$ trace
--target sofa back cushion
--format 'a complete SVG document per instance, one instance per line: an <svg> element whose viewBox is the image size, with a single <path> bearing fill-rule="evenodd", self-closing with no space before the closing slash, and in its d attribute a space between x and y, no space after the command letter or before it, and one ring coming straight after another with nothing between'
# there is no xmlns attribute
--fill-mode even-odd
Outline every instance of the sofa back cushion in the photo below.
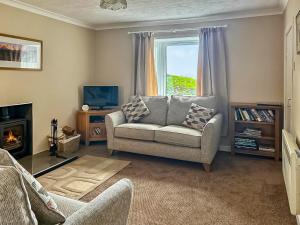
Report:
<svg viewBox="0 0 300 225"><path fill-rule="evenodd" d="M162 125L162 126L166 125L167 114L168 110L168 97L164 96L142 96L142 98L147 107L150 111L150 114L145 117L138 122L140 123L144 123ZM131 97L131 98L132 99L134 96Z"/></svg>
<svg viewBox="0 0 300 225"><path fill-rule="evenodd" d="M34 213L39 223L51 225L63 223L65 220L65 218L61 211L59 211L58 207L52 198L39 182L20 164L12 157L8 151L0 149L0 166L11 166L15 168L21 175L23 179L25 187L27 191L31 206Z"/></svg>
<svg viewBox="0 0 300 225"><path fill-rule="evenodd" d="M188 113L192 103L199 105L203 107L216 110L216 100L214 96L205 97L187 96L172 96L170 100L169 108L167 116L167 124L170 125L182 125Z"/></svg>

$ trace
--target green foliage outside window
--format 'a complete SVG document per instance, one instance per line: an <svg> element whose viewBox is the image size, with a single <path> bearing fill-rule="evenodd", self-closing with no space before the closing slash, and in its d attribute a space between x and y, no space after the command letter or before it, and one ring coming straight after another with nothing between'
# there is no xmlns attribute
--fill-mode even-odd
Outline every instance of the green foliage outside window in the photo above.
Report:
<svg viewBox="0 0 300 225"><path fill-rule="evenodd" d="M168 96L173 95L183 95L192 96L196 95L196 80L195 78L180 76L181 75L168 74L167 77L167 82L166 93Z"/></svg>

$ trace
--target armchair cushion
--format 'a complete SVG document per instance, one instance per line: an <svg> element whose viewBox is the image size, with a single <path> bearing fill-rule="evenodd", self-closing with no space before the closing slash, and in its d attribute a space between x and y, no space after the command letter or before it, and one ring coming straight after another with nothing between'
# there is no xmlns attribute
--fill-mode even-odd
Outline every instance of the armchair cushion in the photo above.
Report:
<svg viewBox="0 0 300 225"><path fill-rule="evenodd" d="M65 221L65 217L58 209L56 204L49 194L37 180L17 162L6 150L0 149L0 165L8 166L12 166L17 169L18 172L22 175L26 189L27 190L32 209L36 216L39 222L45 222L50 225L51 224L56 224L61 223Z"/></svg>
<svg viewBox="0 0 300 225"><path fill-rule="evenodd" d="M155 131L155 141L162 143L181 146L189 147L200 148L201 144L201 140L202 134L200 131L193 129L181 126L175 125L168 125L170 126L162 127Z"/></svg>
<svg viewBox="0 0 300 225"><path fill-rule="evenodd" d="M67 217L71 216L74 213L83 207L84 207L88 204L77 200L76 200L68 198L58 195L57 195L53 193L49 193L49 195L53 198L57 205L59 210Z"/></svg>
<svg viewBox="0 0 300 225"><path fill-rule="evenodd" d="M1 198L0 211L1 214L0 219L0 225L37 225L38 223L34 214L32 210L22 177L14 167L10 166L0 166L0 200Z"/></svg>
<svg viewBox="0 0 300 225"><path fill-rule="evenodd" d="M115 127L114 131L114 135L117 137L133 139L140 140L154 141L154 132L162 126L158 125L152 124L134 123L129 123L125 124L122 124Z"/></svg>

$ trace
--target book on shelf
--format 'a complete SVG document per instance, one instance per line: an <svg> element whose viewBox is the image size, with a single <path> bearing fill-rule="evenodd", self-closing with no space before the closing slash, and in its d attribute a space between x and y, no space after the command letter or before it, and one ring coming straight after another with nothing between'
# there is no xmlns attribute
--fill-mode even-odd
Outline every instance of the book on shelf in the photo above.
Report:
<svg viewBox="0 0 300 225"><path fill-rule="evenodd" d="M262 122L262 120L258 113L256 109L251 109L251 113L252 113L256 121L261 122Z"/></svg>
<svg viewBox="0 0 300 225"><path fill-rule="evenodd" d="M274 117L275 114L273 110L257 110L253 108L236 108L234 114L235 120L238 121L252 121L261 122L274 123L275 118Z"/></svg>
<svg viewBox="0 0 300 225"><path fill-rule="evenodd" d="M234 141L234 144L235 148L242 149L256 150L258 149L258 145L256 141L256 140L248 138L238 138L236 137Z"/></svg>
<svg viewBox="0 0 300 225"><path fill-rule="evenodd" d="M244 130L240 132L236 132L236 135L248 137L261 137L262 135L262 131L258 129L246 128Z"/></svg>
<svg viewBox="0 0 300 225"><path fill-rule="evenodd" d="M275 152L275 148L272 146L263 145L259 145L258 151L259 149L259 151L270 152Z"/></svg>

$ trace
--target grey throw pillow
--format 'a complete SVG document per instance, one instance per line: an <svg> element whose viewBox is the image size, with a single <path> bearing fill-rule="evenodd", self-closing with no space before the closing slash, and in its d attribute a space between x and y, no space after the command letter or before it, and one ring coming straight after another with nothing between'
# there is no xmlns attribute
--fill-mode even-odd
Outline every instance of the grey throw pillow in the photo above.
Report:
<svg viewBox="0 0 300 225"><path fill-rule="evenodd" d="M199 105L206 108L213 109L217 109L216 105L216 98L213 96L204 97L196 96L171 96L169 108L167 118L167 124L170 125L180 125L184 122L185 118L188 113L192 103Z"/></svg>
<svg viewBox="0 0 300 225"><path fill-rule="evenodd" d="M184 126L198 130L200 130L202 133L203 131L205 126L208 122L215 114L215 110L213 109L206 108L196 104L192 103L192 104L183 124Z"/></svg>
<svg viewBox="0 0 300 225"><path fill-rule="evenodd" d="M128 122L131 123L137 122L146 116L150 114L150 111L140 96L136 96L136 97L132 99L129 103L123 105L121 108Z"/></svg>
<svg viewBox="0 0 300 225"><path fill-rule="evenodd" d="M151 113L139 121L140 123L155 124L165 126L166 124L167 115L168 109L168 97L166 96L141 96L142 99L147 107L150 111ZM130 100L135 98L137 96L132 96L131 95Z"/></svg>
<svg viewBox="0 0 300 225"><path fill-rule="evenodd" d="M24 183L22 177L14 167L8 166L0 166L0 200L1 198L0 211L1 214L0 219L0 225L37 225L38 223L34 213L31 209L31 206Z"/></svg>
<svg viewBox="0 0 300 225"><path fill-rule="evenodd" d="M33 211L37 217L38 221L44 224L57 224L65 222L65 216L59 211L57 206L53 199L38 181L15 160L6 150L0 149L0 165L5 166L12 166L22 175L25 186L28 193L29 198Z"/></svg>

